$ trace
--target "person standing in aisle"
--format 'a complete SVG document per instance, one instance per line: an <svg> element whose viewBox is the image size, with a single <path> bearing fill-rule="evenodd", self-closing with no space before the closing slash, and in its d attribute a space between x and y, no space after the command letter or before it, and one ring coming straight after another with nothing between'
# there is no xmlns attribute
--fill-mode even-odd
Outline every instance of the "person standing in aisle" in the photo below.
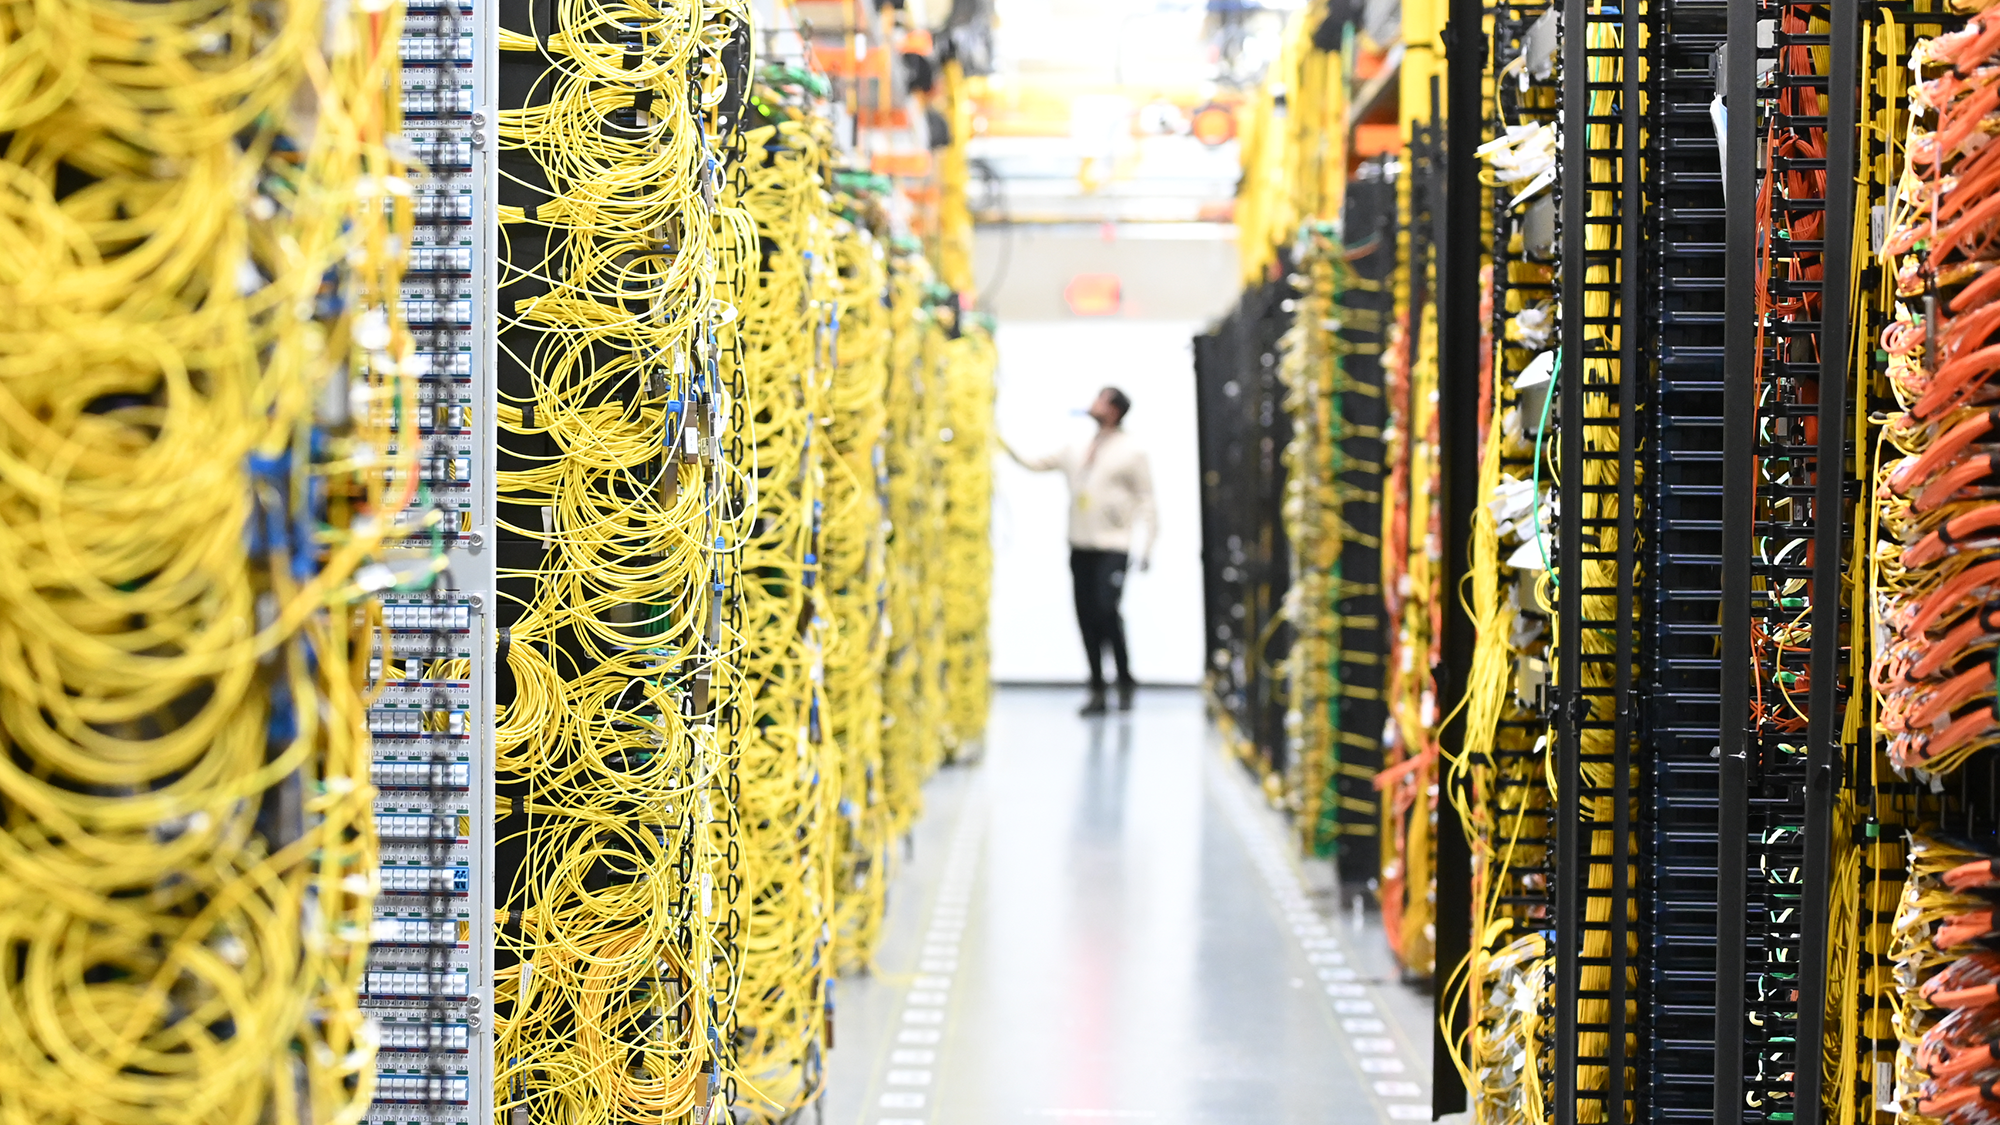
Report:
<svg viewBox="0 0 2000 1125"><path fill-rule="evenodd" d="M1146 571L1159 528L1147 455L1121 427L1131 400L1115 387L1104 387L1086 412L1099 426L1091 441L1041 458L1023 458L1002 440L1002 449L1021 466L1032 471L1064 471L1070 490L1068 529L1075 609L1090 671L1089 697L1080 714L1103 715L1107 709L1107 690L1102 668L1102 649L1109 645L1114 662L1119 710L1130 710L1136 683L1130 672L1120 600L1131 554L1135 523L1143 522L1147 528L1143 547L1138 553L1138 569Z"/></svg>

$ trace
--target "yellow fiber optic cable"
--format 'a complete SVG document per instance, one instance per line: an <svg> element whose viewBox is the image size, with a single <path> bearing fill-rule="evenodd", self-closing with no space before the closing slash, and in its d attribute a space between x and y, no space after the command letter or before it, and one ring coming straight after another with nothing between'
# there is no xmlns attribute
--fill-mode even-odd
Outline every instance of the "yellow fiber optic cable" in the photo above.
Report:
<svg viewBox="0 0 2000 1125"><path fill-rule="evenodd" d="M738 995L739 1068L772 1117L785 1117L815 1095L832 949L833 883L837 863L830 840L841 763L828 732L824 698L824 652L830 615L819 563L832 417L828 414L840 297L828 187L820 176L833 144L831 121L777 103L776 93L759 88L761 102L778 120L749 130L737 198L754 223L763 253L742 319L743 360L752 437L757 522L743 552L743 671L748 692L740 766L746 908L741 990Z"/></svg>
<svg viewBox="0 0 2000 1125"><path fill-rule="evenodd" d="M950 58L942 66L943 114L950 127L950 142L938 154L939 186L940 190L936 268L942 281L965 299L973 296L974 221L969 204L970 165L967 146L974 132L975 98L985 89L984 77L967 77L960 59Z"/></svg>
<svg viewBox="0 0 2000 1125"><path fill-rule="evenodd" d="M749 217L716 201L722 143L714 110L729 89L720 51L747 26L748 11L736 4L637 11L612 0L560 0L559 28L511 28L502 49L542 52L549 66L528 106L499 114L501 148L532 158L549 185L534 208L501 206L502 290L532 283L545 291L502 308L502 351L528 373L529 385L498 408L511 448L548 450L499 475L502 502L541 518L505 531L540 548L539 567L501 569L503 593L517 604L505 656L516 691L498 723L496 765L502 792L517 794L499 823L499 847L521 855L496 918L495 1105L533 1121L608 1122L718 1111L736 1080L733 996L742 965L738 743L744 712L739 560L753 506L742 449L742 384L727 367L755 249ZM610 20L637 36L635 51L583 33ZM539 260L528 257L540 238L510 237L531 223L553 234ZM608 112L632 111L634 128L621 134L602 128Z"/></svg>
<svg viewBox="0 0 2000 1125"><path fill-rule="evenodd" d="M886 511L883 497L890 319L883 302L889 286L887 250L860 221L857 200L845 198L854 215L839 222L832 250L839 277L837 356L827 397L832 424L829 430L819 575L831 617L826 644L824 693L829 734L839 758L834 875L834 966L842 972L865 968L874 950L889 881L892 822L883 779L884 668L889 641L884 631L888 576Z"/></svg>
<svg viewBox="0 0 2000 1125"><path fill-rule="evenodd" d="M984 733L991 699L988 617L990 603L994 377L997 356L990 329L981 317L960 314L957 335L945 342L942 421L938 439L939 484L944 506L941 548L935 574L941 596L942 662L945 699L940 736L945 750L954 760ZM943 310L941 315L953 316L955 310Z"/></svg>
<svg viewBox="0 0 2000 1125"><path fill-rule="evenodd" d="M413 450L392 451L389 424L414 404L416 365L397 311L399 210L384 204L405 169L389 154L400 10L218 0L155 6L86 2L0 5L0 134L0 515L0 930L11 952L0 986L0 1119L23 1122L298 1123L353 1119L370 1098L374 1039L356 1004L376 883L364 686L376 609L364 598L399 579L373 558L413 478Z"/></svg>
<svg viewBox="0 0 2000 1125"><path fill-rule="evenodd" d="M494 1103L502 1121L589 1125L789 1118L821 1092L834 971L867 964L896 839L919 814L922 781L984 729L993 340L990 325L959 318L913 238L890 232L880 198L838 214L826 176L840 156L824 101L750 81L748 4L555 0L553 25L503 28L505 66L541 66L530 96L496 120L505 199L497 211L499 378L498 493L501 605L488 607L509 691L495 718L497 910L458 937L493 944ZM370 663L375 650L431 680L466 680L474 662L396 654L373 596L447 583L444 551L413 548L438 520L420 471L424 368L397 306L417 210L398 103L401 5L199 0L167 5L0 2L0 245L0 803L0 926L20 955L0 983L0 1121L332 1125L370 1112L378 1034L358 1005L381 874L371 810ZM970 286L964 167L943 183L954 284ZM765 120L737 129L734 99L756 100Z"/></svg>
<svg viewBox="0 0 2000 1125"><path fill-rule="evenodd" d="M1337 336L1323 326L1333 317L1333 270L1330 251L1320 248L1328 236L1301 232L1299 244L1314 248L1309 258L1296 266L1305 282L1294 324L1282 340L1280 373L1286 384L1285 408L1292 420L1292 438L1285 451L1286 493L1282 509L1294 569L1283 612L1294 634L1285 664L1290 689L1285 719L1290 767L1287 787L1303 849L1315 851L1337 821L1332 809L1338 641L1334 602L1342 542L1337 528L1341 502L1336 493L1335 468L1339 456L1335 393Z"/></svg>
<svg viewBox="0 0 2000 1125"><path fill-rule="evenodd" d="M1389 409L1381 570L1390 639L1385 691L1391 722L1384 744L1384 768L1375 783L1382 795L1379 827L1382 918L1397 959L1414 973L1432 971L1431 927L1435 900L1432 865L1435 820L1436 734L1438 716L1431 677L1442 609L1436 541L1438 536L1437 337L1435 307L1425 296L1436 291L1436 256L1416 217L1423 200L1415 195L1410 174L1397 177L1399 250L1393 291L1395 304L1383 360ZM1414 129L1415 111L1406 110L1406 129Z"/></svg>
<svg viewBox="0 0 2000 1125"><path fill-rule="evenodd" d="M938 466L937 441L945 425L944 336L930 307L935 274L912 245L905 243L892 249L890 301L891 338L885 454L886 492L890 529L888 548L890 595L885 633L890 639L885 668L884 783L895 837L906 833L922 810L921 786L943 759L943 634L939 548L944 535L944 499Z"/></svg>
<svg viewBox="0 0 2000 1125"><path fill-rule="evenodd" d="M1382 388L1350 376L1347 364L1367 350L1342 336L1344 328L1372 334L1381 330L1377 311L1342 299L1379 287L1358 277L1348 264L1338 228L1316 221L1300 227L1294 246L1293 284L1300 287L1293 325L1282 340L1280 374L1286 384L1285 408L1292 417L1292 437L1285 452L1287 491L1282 510L1294 569L1282 613L1294 632L1284 671L1289 687L1285 719L1290 763L1284 786L1303 850L1326 855L1339 849L1345 836L1374 835L1379 803L1344 792L1341 781L1371 780L1373 769L1354 760L1358 749L1371 757L1380 753L1380 730L1349 730L1348 702L1380 700L1378 687L1349 681L1346 669L1380 663L1367 640L1379 619L1347 612L1356 599L1379 599L1379 583L1354 579L1351 559L1381 551L1379 515L1365 528L1356 525L1347 505L1378 514L1382 491L1356 482L1378 479L1382 465L1357 456L1350 442L1380 440L1381 427L1350 422L1355 400L1382 399Z"/></svg>

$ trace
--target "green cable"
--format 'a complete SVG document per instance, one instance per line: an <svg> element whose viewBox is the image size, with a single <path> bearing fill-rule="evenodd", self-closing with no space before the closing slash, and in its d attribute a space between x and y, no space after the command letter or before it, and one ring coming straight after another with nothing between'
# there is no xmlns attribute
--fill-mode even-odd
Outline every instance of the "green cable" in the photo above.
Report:
<svg viewBox="0 0 2000 1125"><path fill-rule="evenodd" d="M1542 457L1542 446L1551 403L1558 385L1562 362L1562 349L1559 345L1537 425L1531 479L1533 490L1531 501L1531 514L1535 539L1544 563L1544 569L1550 576L1552 587L1559 586L1559 577L1553 569L1539 520L1540 497L1539 492L1539 473Z"/></svg>

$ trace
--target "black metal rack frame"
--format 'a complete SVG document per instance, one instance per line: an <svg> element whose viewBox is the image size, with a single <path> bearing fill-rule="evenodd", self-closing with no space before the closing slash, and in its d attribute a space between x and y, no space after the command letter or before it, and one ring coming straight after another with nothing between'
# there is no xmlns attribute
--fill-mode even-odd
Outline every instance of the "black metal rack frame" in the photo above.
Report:
<svg viewBox="0 0 2000 1125"><path fill-rule="evenodd" d="M1290 630L1280 617L1290 577L1290 557L1281 519L1286 477L1281 455L1291 435L1278 359L1281 338L1290 325L1289 304L1297 297L1288 280L1290 263L1281 261L1273 279L1246 289L1237 307L1217 327L1194 340L1203 533L1204 602L1211 697L1271 771L1282 772L1288 763L1284 719L1288 692L1279 669L1290 643Z"/></svg>
<svg viewBox="0 0 2000 1125"><path fill-rule="evenodd" d="M1375 174L1349 183L1342 207L1343 273L1350 283L1335 293L1343 352L1339 361L1349 389L1339 394L1333 407L1341 413L1345 435L1337 486L1346 499L1340 519L1356 538L1379 542L1383 521L1385 399L1380 357L1392 308L1389 284L1395 268L1396 218L1394 185ZM1336 704L1335 783L1340 803L1335 861L1342 883L1360 887L1379 874L1379 795L1371 782L1382 763L1381 732L1388 713L1383 691L1388 658L1379 550L1343 551L1333 612L1340 618L1338 660L1342 693Z"/></svg>
<svg viewBox="0 0 2000 1125"><path fill-rule="evenodd" d="M1632 1007L1642 997L1637 888L1634 884L1639 654L1630 643L1638 617L1641 383L1638 307L1644 97L1639 6L1565 0L1562 12L1562 140L1559 157L1560 293L1558 596L1555 735L1556 775L1557 1125L1584 1120L1630 1121L1647 1088L1644 1048ZM1593 295L1605 308L1592 314Z"/></svg>

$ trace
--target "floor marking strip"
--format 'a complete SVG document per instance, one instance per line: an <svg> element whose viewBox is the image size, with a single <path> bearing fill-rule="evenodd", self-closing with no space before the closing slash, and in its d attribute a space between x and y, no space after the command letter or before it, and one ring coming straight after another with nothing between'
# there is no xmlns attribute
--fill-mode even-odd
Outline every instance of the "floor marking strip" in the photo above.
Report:
<svg viewBox="0 0 2000 1125"><path fill-rule="evenodd" d="M1335 933L1339 922L1324 918L1305 893L1288 843L1263 819L1245 794L1248 784L1228 772L1236 764L1214 755L1208 762L1207 780L1251 857L1299 949L1320 977L1335 1022L1363 1077L1363 1088L1391 1121L1430 1119L1427 1084L1403 1079L1369 1079L1369 1075L1409 1073L1396 1040L1387 1036L1388 1023L1375 1015L1379 1008L1370 997L1372 986L1359 983L1359 974L1345 966L1347 958ZM1391 1101L1403 1098L1422 1098L1422 1102ZM1351 929L1358 934L1363 930L1358 919Z"/></svg>
<svg viewBox="0 0 2000 1125"><path fill-rule="evenodd" d="M965 929L979 854L981 820L969 797L959 811L960 821L953 834L927 924L922 929L916 975L906 989L895 1042L900 1045L888 1053L878 1086L905 1087L933 1085L939 1051L925 1048L941 1045L947 1006ZM902 1088L881 1093L878 1104L882 1109L921 1110L928 1106L927 1094ZM874 1125L932 1125L926 1117L879 1117Z"/></svg>

